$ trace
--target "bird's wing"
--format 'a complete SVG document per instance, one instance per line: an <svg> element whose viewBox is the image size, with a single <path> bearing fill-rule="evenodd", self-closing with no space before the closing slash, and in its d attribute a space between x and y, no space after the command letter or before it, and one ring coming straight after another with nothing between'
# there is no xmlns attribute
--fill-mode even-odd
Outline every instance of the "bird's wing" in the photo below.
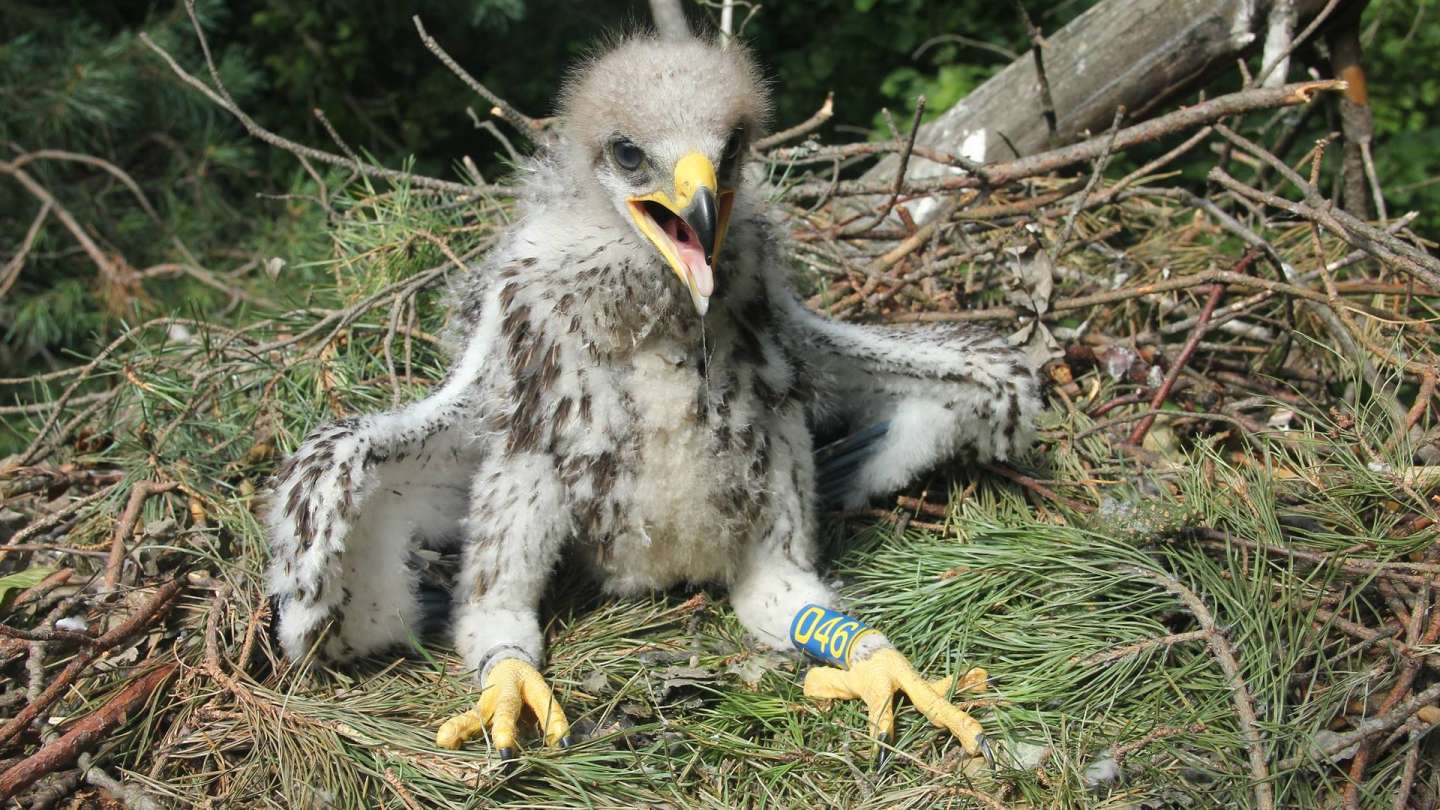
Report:
<svg viewBox="0 0 1440 810"><path fill-rule="evenodd" d="M1026 356L989 331L957 324L910 328L850 324L831 321L811 312L793 294L785 297L782 332L794 351L809 362L816 394L810 408L817 435L817 477L822 500L831 506L854 507L879 494L895 491L929 468L956 456L982 460L1007 458L1023 450L1031 441L1033 416L1041 409L1035 370Z"/></svg>
<svg viewBox="0 0 1440 810"><path fill-rule="evenodd" d="M403 640L420 618L411 557L420 541L442 541L458 533L468 493L473 422L478 416L480 368L486 349L483 340L472 340L445 382L429 396L398 410L337 421L315 429L276 474L268 518L272 555L268 586L279 610L278 632L284 649L293 659L303 656L327 623L335 622L323 652L332 658L343 658Z"/></svg>

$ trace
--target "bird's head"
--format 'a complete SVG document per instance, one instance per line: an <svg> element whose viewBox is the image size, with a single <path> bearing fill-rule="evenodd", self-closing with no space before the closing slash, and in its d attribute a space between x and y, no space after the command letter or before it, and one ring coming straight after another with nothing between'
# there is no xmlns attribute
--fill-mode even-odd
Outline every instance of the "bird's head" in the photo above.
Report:
<svg viewBox="0 0 1440 810"><path fill-rule="evenodd" d="M687 290L697 312L703 317L716 290L716 258L723 244L748 147L761 131L769 112L769 95L757 67L743 47L722 48L700 40L672 41L634 37L582 67L567 85L561 107L564 160L571 162L571 176L592 182L592 190L607 201L620 218L651 244Z"/></svg>

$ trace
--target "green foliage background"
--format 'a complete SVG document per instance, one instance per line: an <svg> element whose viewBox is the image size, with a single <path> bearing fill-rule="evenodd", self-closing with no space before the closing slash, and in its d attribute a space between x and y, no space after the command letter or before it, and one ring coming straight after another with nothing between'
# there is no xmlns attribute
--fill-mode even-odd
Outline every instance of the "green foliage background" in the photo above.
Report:
<svg viewBox="0 0 1440 810"><path fill-rule="evenodd" d="M249 138L234 119L182 85L135 36L143 30L190 67L203 64L182 5L162 0L104 3L13 0L0 6L0 134L5 159L43 148L104 158L134 178L159 216L152 219L113 173L67 159L38 160L26 166L115 258L139 269L177 261L177 237L207 268L238 270L282 256L289 267L270 299L302 301L332 249L322 211L305 200L314 187L291 156ZM639 0L369 0L201 0L198 10L226 83L240 105L271 130L307 144L335 148L313 110L323 110L347 144L389 166L412 158L417 171L442 175L467 156L491 179L506 172L504 152L490 134L475 129L466 107L484 117L485 108L421 46L410 18L419 13L449 52L487 84L533 116L547 114L566 67L609 35L646 25L647 5ZM1029 44L1013 5L979 0L817 0L767 5L750 19L743 3L736 14L775 81L778 123L802 120L835 90L836 116L824 136L833 141L887 137L883 107L904 127L918 94L928 97L927 116L937 115L1007 63L1002 52L934 37L956 33L1017 53ZM123 320L183 307L199 314L233 306L224 295L189 280L146 281L143 289L113 290L97 284L94 266L52 218L43 230L15 288L0 300L0 366L15 374L59 367L94 350ZM1375 0L1366 16L1379 171L1393 210L1423 209L1423 229L1440 226L1440 33L1435 0ZM38 210L37 201L7 177L0 179L0 256L13 254ZM1093 4L1094 0L1028 3L1037 24L1052 32ZM717 17L716 0L687 5L693 17ZM1301 65L1325 65L1323 55L1307 47L1298 54ZM1316 121L1316 134L1334 122Z"/></svg>

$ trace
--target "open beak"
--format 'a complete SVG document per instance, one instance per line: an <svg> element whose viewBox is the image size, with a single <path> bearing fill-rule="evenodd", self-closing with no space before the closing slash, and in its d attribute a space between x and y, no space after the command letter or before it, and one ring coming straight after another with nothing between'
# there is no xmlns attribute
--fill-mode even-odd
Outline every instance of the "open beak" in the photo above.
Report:
<svg viewBox="0 0 1440 810"><path fill-rule="evenodd" d="M662 191L628 200L631 213L640 229L657 248L672 270L688 288L697 313L704 317L715 288L714 260L722 244L733 200L733 190L719 190L714 166L703 154L692 152L681 158L674 168L674 196Z"/></svg>

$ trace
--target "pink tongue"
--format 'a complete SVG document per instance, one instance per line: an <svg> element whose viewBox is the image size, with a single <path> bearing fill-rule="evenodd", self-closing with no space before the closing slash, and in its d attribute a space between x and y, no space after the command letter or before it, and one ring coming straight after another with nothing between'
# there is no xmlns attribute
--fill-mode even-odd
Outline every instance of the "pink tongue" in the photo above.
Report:
<svg viewBox="0 0 1440 810"><path fill-rule="evenodd" d="M664 225L664 230L676 247L682 261L692 277L696 291L700 296L708 298L713 294L714 284L712 271L705 259L703 251L690 227L677 217L668 217Z"/></svg>

